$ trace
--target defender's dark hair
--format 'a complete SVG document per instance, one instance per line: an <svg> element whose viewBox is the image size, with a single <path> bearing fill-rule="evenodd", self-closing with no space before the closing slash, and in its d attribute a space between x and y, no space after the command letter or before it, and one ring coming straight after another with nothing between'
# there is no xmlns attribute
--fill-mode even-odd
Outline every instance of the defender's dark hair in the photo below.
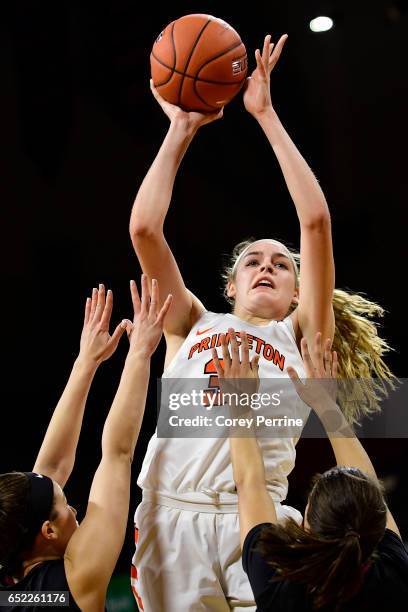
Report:
<svg viewBox="0 0 408 612"><path fill-rule="evenodd" d="M25 551L29 550L33 543L35 535L27 540L27 535L29 531L27 524L27 503L30 486L28 478L23 472L12 472L10 473L0 474L0 570L9 574L18 569L21 564L22 555ZM49 519L53 520L56 515L53 503Z"/></svg>
<svg viewBox="0 0 408 612"><path fill-rule="evenodd" d="M359 592L362 585L364 573L377 546L385 531L387 509L380 484L355 468L337 467L316 477L308 501L307 521L310 527L306 530L290 518L284 526L275 525L263 530L259 542L259 548L269 563L277 569L275 580L291 580L305 585L313 606L317 610L330 604L335 611Z"/></svg>

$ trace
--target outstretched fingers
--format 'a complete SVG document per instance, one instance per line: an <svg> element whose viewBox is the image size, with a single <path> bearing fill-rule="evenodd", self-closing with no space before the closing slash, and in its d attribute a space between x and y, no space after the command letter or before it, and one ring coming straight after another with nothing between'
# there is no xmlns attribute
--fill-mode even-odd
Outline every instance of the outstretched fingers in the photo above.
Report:
<svg viewBox="0 0 408 612"><path fill-rule="evenodd" d="M298 393L299 394L302 390L303 384L297 372L292 366L288 366L286 371L295 387L295 388Z"/></svg>
<svg viewBox="0 0 408 612"><path fill-rule="evenodd" d="M101 282L97 291L97 298L96 305L94 313L94 317L95 321L100 322L102 317L103 312L105 307L105 288L104 286Z"/></svg>
<svg viewBox="0 0 408 612"><path fill-rule="evenodd" d="M250 363L251 370L252 370L257 378L259 378L259 365L260 355L256 355L258 354L254 355Z"/></svg>
<svg viewBox="0 0 408 612"><path fill-rule="evenodd" d="M332 359L331 344L331 340L330 338L326 339L326 340L324 344L323 359L323 371L324 369L325 376L330 377L332 376Z"/></svg>
<svg viewBox="0 0 408 612"><path fill-rule="evenodd" d="M111 290L108 290L104 307L101 317L100 323L101 329L105 330L109 330L110 318L112 313L113 305L113 294Z"/></svg>
<svg viewBox="0 0 408 612"><path fill-rule="evenodd" d="M153 322L157 319L159 299L159 292L158 283L156 279L152 279L151 284L151 294L149 310L149 317Z"/></svg>
<svg viewBox="0 0 408 612"><path fill-rule="evenodd" d="M169 294L166 299L160 311L157 316L156 323L162 327L163 325L164 320L169 309L171 305L173 297L172 294Z"/></svg>
<svg viewBox="0 0 408 612"><path fill-rule="evenodd" d="M242 331L240 332L241 342L241 354L242 364L247 367L249 367L250 363L249 358L249 348L247 335L246 331Z"/></svg>
<svg viewBox="0 0 408 612"><path fill-rule="evenodd" d="M314 366L315 376L322 378L325 376L324 361L324 352L322 344L322 336L321 332L317 332L315 337L315 341L313 350L315 359Z"/></svg>
<svg viewBox="0 0 408 612"><path fill-rule="evenodd" d="M281 36L279 40L271 51L268 64L269 68L269 72L272 70L278 61L284 46L289 35L285 34Z"/></svg>
<svg viewBox="0 0 408 612"><path fill-rule="evenodd" d="M269 34L265 36L264 41L262 53L262 61L264 65L264 66L268 66L268 62L270 57L271 37L271 35Z"/></svg>
<svg viewBox="0 0 408 612"><path fill-rule="evenodd" d="M141 309L140 314L143 316L147 316L149 311L150 298L150 294L147 275L142 273L141 282Z"/></svg>
<svg viewBox="0 0 408 612"><path fill-rule="evenodd" d="M315 368L311 356L309 352L308 345L305 337L301 338L301 350L302 358L305 368L307 378L314 378Z"/></svg>
<svg viewBox="0 0 408 612"><path fill-rule="evenodd" d="M221 362L218 356L217 350L214 347L212 350L212 355L213 361L217 374L219 378L223 378L224 376L224 370L222 366Z"/></svg>
<svg viewBox="0 0 408 612"><path fill-rule="evenodd" d="M239 348L236 336L236 332L233 328L229 328L228 331L230 337L231 349L232 365L239 365L240 361Z"/></svg>
<svg viewBox="0 0 408 612"><path fill-rule="evenodd" d="M221 334L221 347L224 366L224 368L226 368L230 367L231 363L231 358L228 347L227 339L225 334Z"/></svg>
<svg viewBox="0 0 408 612"><path fill-rule="evenodd" d="M98 290L94 287L92 290L91 305L89 317L89 320L92 321L94 317L96 309L96 307L98 299Z"/></svg>
<svg viewBox="0 0 408 612"><path fill-rule="evenodd" d="M334 351L332 353L332 363L331 370L332 376L335 380L337 378L338 372L338 358L337 353L338 352Z"/></svg>
<svg viewBox="0 0 408 612"><path fill-rule="evenodd" d="M141 302L135 280L130 280L130 288L132 303L134 314L135 316L139 314L141 307Z"/></svg>
<svg viewBox="0 0 408 612"><path fill-rule="evenodd" d="M261 77L263 78L267 78L267 74L265 66L260 52L259 49L256 49L255 54L255 58L257 66L257 70L258 70Z"/></svg>
<svg viewBox="0 0 408 612"><path fill-rule="evenodd" d="M84 311L84 325L86 325L89 321L90 320L91 304L92 301L90 297L87 297L86 299Z"/></svg>
<svg viewBox="0 0 408 612"><path fill-rule="evenodd" d="M124 333L127 329L127 324L126 320L124 320L119 323L111 336L109 340L108 345L113 351L117 349L116 348L118 344L120 339Z"/></svg>

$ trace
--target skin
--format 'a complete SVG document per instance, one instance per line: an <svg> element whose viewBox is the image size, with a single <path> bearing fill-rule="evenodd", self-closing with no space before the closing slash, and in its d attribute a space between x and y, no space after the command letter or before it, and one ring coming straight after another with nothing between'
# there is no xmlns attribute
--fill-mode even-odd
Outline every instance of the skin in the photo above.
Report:
<svg viewBox="0 0 408 612"><path fill-rule="evenodd" d="M16 583L20 580L37 565L43 561L63 558L69 541L79 526L77 519L76 520L77 513L76 509L69 505L65 495L60 485L55 481L53 481L54 496L52 514L54 518L44 522L39 533L36 538L29 558L24 561L22 565L22 571L15 578Z"/></svg>
<svg viewBox="0 0 408 612"><path fill-rule="evenodd" d="M23 562L22 572L14 577L16 582L41 561L64 558L64 568L71 593L80 608L89 612L103 612L107 588L123 544L127 524L130 492L131 464L143 417L150 370L150 359L162 336L164 319L172 301L170 294L160 309L158 282L153 278L150 291L147 277L142 275L142 295L140 299L135 282L131 281L131 294L134 312L133 322L124 319L111 337L109 327L113 299L109 291L106 301L104 289L94 290L93 297L86 302L80 354L62 397L55 410L33 470L51 478L54 483L54 507L50 518L44 522ZM72 469L76 451L87 393L98 364L113 353L122 334L126 329L129 337L129 348L118 389L105 422L102 438L102 457L92 483L85 516L81 524L77 523L75 509L68 504L62 488ZM75 368L80 360L81 368Z"/></svg>
<svg viewBox="0 0 408 612"><path fill-rule="evenodd" d="M268 140L281 168L283 176L297 212L301 233L300 251L302 266L299 290L295 291L294 276L285 284L282 269L274 267L279 287L273 300L265 288L249 293L248 279L241 267L228 288L229 295L235 298L234 313L244 321L264 324L272 319L282 319L287 313L291 303L297 303L292 320L298 343L303 335L311 342L316 332L321 329L326 337L334 337L334 318L332 306L334 275L330 216L324 195L314 175L282 125L272 103L271 88L271 73L277 64L287 38L284 34L274 46L268 34L261 49L255 51L256 68L247 80L243 97L244 107L258 123ZM174 307L167 318L164 331L167 345L165 367L169 364L181 346L192 327L203 314L205 307L186 287L178 266L164 235L164 222L170 205L175 178L183 158L193 138L203 126L222 118L223 111L212 114L188 113L164 100L151 83L152 94L171 122L161 147L137 194L130 219L130 234L135 251L144 272L159 279L163 292L171 292L174 297ZM272 263L270 246L265 242L262 249L263 262L259 264L259 269Z"/></svg>
<svg viewBox="0 0 408 612"><path fill-rule="evenodd" d="M324 426L335 456L337 466L356 467L376 481L377 476L371 460L335 402L337 367L337 353L331 351L331 339L322 342L322 335L319 331L315 337L313 352L309 351L308 342L304 339L300 342L307 380L300 380L295 369L290 366L287 371L300 398L314 410ZM253 436L241 437L229 436L234 479L237 488L240 523L240 533L241 549L249 531L255 526L262 523L278 523L275 507L267 490L263 458L254 432ZM222 365L216 348L211 351L219 379L222 392L255 393L259 383L258 359L254 357L250 361L247 335L245 331L240 331L241 345L237 343L235 330L230 327L231 347L227 346L225 335L221 340ZM387 509L386 527L400 535L399 531L391 512ZM309 529L307 518L309 504L305 510L304 528ZM333 430L333 416L335 416L337 427Z"/></svg>
<svg viewBox="0 0 408 612"><path fill-rule="evenodd" d="M257 325L267 324L271 319L278 320L285 318L291 305L297 305L298 301L299 291L296 286L296 280L294 270L285 245L276 245L265 240L252 243L237 265L234 281L229 282L227 288L227 295L235 300L233 313L241 319ZM272 287L256 286L262 278L271 282Z"/></svg>

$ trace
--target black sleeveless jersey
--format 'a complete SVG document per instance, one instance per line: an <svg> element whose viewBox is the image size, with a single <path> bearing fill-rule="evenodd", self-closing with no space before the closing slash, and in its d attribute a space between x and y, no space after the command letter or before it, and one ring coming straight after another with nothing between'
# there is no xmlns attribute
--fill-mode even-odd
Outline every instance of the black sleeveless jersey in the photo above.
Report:
<svg viewBox="0 0 408 612"><path fill-rule="evenodd" d="M7 586L1 585L0 590L4 592L9 593L14 602L1 607L2 612L44 612L47 608L50 610L73 611L78 612L80 610L69 591L64 565L64 559L57 559L43 562L35 567L18 583ZM68 593L69 601L69 605L61 607L50 605L54 601L52 593L56 591L64 591ZM35 593L39 593L39 598L44 600L50 602L46 607L35 597ZM50 597L40 594L46 591L50 592Z"/></svg>

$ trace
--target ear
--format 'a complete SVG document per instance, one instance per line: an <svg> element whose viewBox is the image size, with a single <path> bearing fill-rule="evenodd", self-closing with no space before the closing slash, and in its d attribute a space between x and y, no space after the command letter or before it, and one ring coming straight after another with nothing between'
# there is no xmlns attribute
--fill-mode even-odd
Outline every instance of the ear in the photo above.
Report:
<svg viewBox="0 0 408 612"><path fill-rule="evenodd" d="M48 541L54 540L58 538L58 535L55 529L55 528L49 520L48 520L43 523L43 524L41 528L41 533L44 539Z"/></svg>
<svg viewBox="0 0 408 612"><path fill-rule="evenodd" d="M294 294L293 294L291 302L292 305L298 305L299 301L299 287L298 287L296 288L295 289Z"/></svg>
<svg viewBox="0 0 408 612"><path fill-rule="evenodd" d="M234 284L232 281L228 281L226 291L227 296L230 298L235 298L236 294L236 289Z"/></svg>

